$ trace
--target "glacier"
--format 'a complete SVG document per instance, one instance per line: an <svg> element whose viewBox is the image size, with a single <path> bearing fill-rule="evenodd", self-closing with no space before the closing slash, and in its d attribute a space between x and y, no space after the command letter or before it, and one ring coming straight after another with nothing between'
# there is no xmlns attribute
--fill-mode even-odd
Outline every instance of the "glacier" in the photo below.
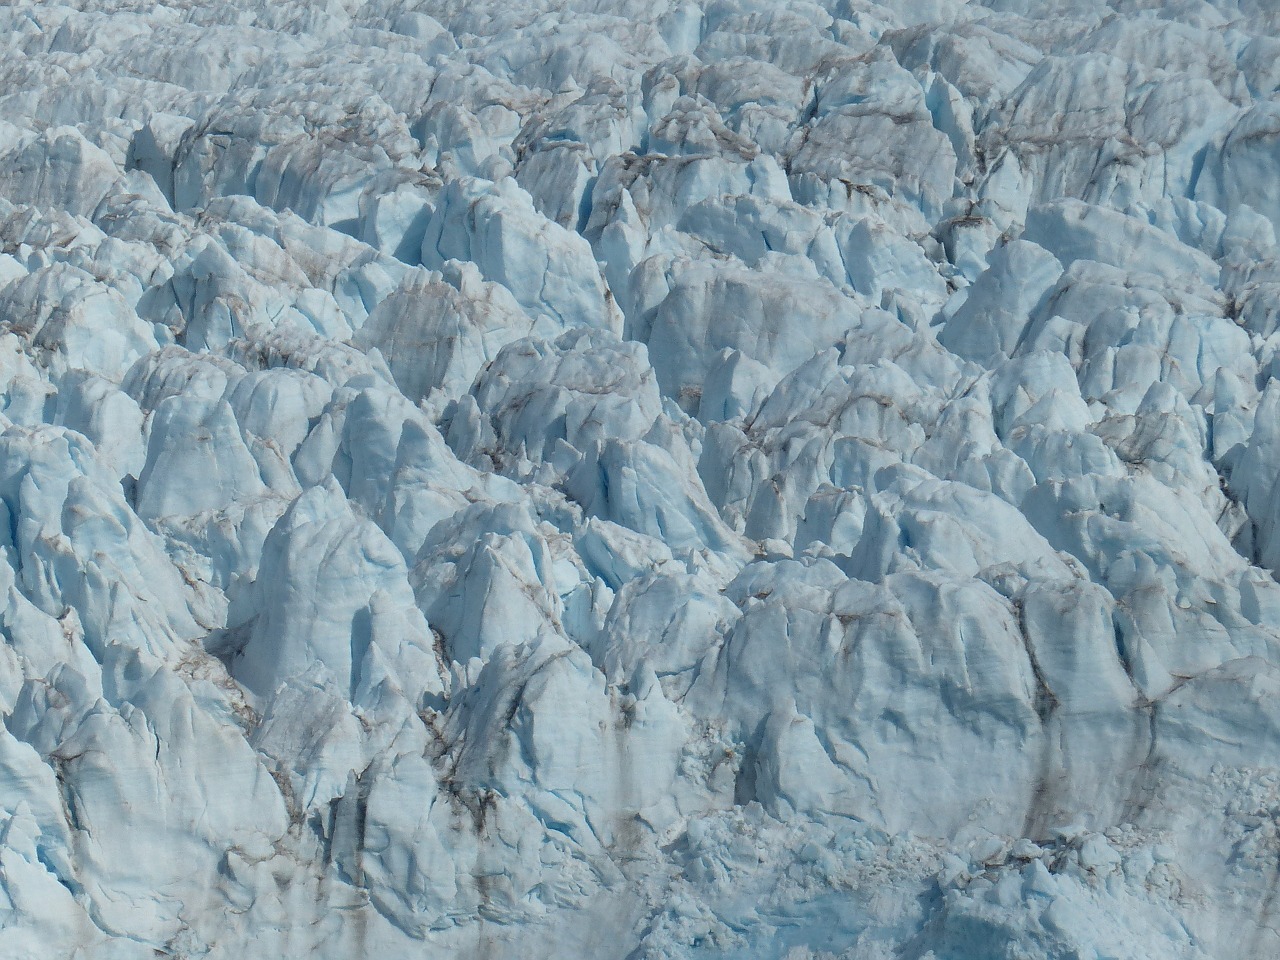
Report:
<svg viewBox="0 0 1280 960"><path fill-rule="evenodd" d="M439 957L496 960L1272 960L1280 945L1280 6L1258 0L14 0L0 9L0 957L15 960Z"/></svg>

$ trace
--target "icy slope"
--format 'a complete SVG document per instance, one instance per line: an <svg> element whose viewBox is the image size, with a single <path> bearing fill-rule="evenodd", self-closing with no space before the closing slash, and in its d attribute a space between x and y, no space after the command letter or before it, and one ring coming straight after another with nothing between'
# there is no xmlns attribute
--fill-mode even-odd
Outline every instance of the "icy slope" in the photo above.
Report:
<svg viewBox="0 0 1280 960"><path fill-rule="evenodd" d="M1268 0L795 0L367 0L15 1L0 12L0 956L14 960L317 957L705 960L1226 960L1280 957L1280 155L1280 15Z"/></svg>

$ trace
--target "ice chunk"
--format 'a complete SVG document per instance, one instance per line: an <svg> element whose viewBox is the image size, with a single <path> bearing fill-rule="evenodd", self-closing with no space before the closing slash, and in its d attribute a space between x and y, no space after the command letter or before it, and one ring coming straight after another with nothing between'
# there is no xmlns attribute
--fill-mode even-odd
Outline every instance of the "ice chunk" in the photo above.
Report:
<svg viewBox="0 0 1280 960"><path fill-rule="evenodd" d="M46 131L26 145L0 159L0 188L6 198L43 207L62 210L81 216L90 216L119 179L121 172L107 153L87 140L78 130L66 127L56 127Z"/></svg>
<svg viewBox="0 0 1280 960"><path fill-rule="evenodd" d="M425 622L414 604L404 563L395 547L371 523L353 514L340 489L333 483L311 489L296 500L269 535L264 548L256 600L257 618L248 640L234 661L233 674L259 697L268 698L282 682L318 666L329 683L344 696L353 697L369 669L373 648L403 671L399 679L410 689L439 689L439 679L429 651L431 643Z"/></svg>
<svg viewBox="0 0 1280 960"><path fill-rule="evenodd" d="M1195 277L1209 286L1217 285L1219 267L1207 257L1174 241L1166 234L1137 219L1077 201L1067 200L1035 207L1028 213L1024 238L1045 248L1065 264L1078 260L1093 260L1129 270L1141 262L1141 269L1169 278Z"/></svg>
<svg viewBox="0 0 1280 960"><path fill-rule="evenodd" d="M1052 253L1028 239L1019 239L996 249L990 258L990 265L969 290L967 298L957 311L948 318L938 338L942 344L960 356L989 365L1002 356L1011 356L1020 343L1032 317L1061 274L1061 263Z"/></svg>
<svg viewBox="0 0 1280 960"><path fill-rule="evenodd" d="M543 217L534 208L531 198L510 177L495 183L471 179L453 181L446 186L423 237L422 264L435 269L449 259L472 260L484 277L506 286L524 308L534 315L544 313L566 326L588 326L619 330L621 322L585 240Z"/></svg>

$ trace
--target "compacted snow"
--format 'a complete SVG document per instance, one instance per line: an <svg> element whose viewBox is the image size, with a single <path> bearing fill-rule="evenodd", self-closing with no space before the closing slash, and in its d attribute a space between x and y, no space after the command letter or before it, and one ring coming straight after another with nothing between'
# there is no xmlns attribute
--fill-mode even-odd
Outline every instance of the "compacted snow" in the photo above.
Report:
<svg viewBox="0 0 1280 960"><path fill-rule="evenodd" d="M1280 256L1280 7L1270 0L290 0L13 0L0 14L0 955L11 960L185 958L740 960L1270 960L1280 955Z"/></svg>

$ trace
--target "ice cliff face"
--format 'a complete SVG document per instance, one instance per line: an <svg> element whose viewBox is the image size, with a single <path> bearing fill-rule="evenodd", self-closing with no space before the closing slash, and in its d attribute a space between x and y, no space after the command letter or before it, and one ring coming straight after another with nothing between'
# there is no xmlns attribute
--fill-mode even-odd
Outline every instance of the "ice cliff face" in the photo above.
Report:
<svg viewBox="0 0 1280 960"><path fill-rule="evenodd" d="M318 957L700 960L1229 960L1280 955L1280 21L1270 0L705 0L15 1L0 13L0 955L11 960Z"/></svg>

